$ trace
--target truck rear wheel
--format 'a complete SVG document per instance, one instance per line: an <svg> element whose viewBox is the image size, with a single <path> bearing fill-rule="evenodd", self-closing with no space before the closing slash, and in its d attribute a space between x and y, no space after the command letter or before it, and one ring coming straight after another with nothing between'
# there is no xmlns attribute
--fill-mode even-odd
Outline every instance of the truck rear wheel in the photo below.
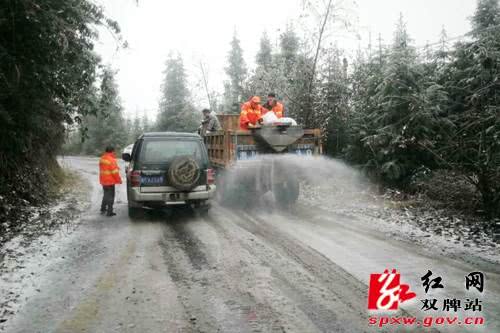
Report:
<svg viewBox="0 0 500 333"><path fill-rule="evenodd" d="M292 177L288 177L285 181L280 183L274 184L273 189L273 194L276 202L279 207L284 208L288 208L296 202L299 196L300 190L300 186L299 182L296 178Z"/></svg>
<svg viewBox="0 0 500 333"><path fill-rule="evenodd" d="M219 203L223 205L227 204L230 196L229 195L224 176L224 175L221 171L217 173L217 178L216 182L217 186L216 193L216 199Z"/></svg>
<svg viewBox="0 0 500 333"><path fill-rule="evenodd" d="M217 200L221 205L234 208L250 208L256 204L256 198L260 197L257 193L255 186L255 180L250 181L248 180L243 180L228 173L217 180Z"/></svg>

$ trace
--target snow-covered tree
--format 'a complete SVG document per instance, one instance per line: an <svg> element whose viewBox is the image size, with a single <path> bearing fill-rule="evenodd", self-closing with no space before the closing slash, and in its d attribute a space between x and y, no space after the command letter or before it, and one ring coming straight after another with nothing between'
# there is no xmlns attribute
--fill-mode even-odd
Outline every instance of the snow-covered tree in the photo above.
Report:
<svg viewBox="0 0 500 333"><path fill-rule="evenodd" d="M230 44L231 48L228 54L227 60L228 64L225 70L228 76L229 80L229 85L227 94L228 100L225 101L226 106L230 106L236 103L241 103L248 96L244 96L243 91L244 82L246 78L247 74L247 68L243 56L243 51L240 45L240 41L237 36L236 32L235 30L232 40Z"/></svg>
<svg viewBox="0 0 500 333"><path fill-rule="evenodd" d="M98 154L104 150L106 146L110 145L118 149L122 148L127 142L127 134L122 109L121 102L119 98L117 85L115 81L115 73L111 68L106 67L101 76L101 83L99 88L98 107L97 115L91 115L86 117L84 123L84 127L88 129L86 132L87 139L84 143L83 148L84 152L88 154Z"/></svg>
<svg viewBox="0 0 500 333"><path fill-rule="evenodd" d="M459 43L452 55L453 60L447 66L441 79L449 95L448 103L444 106L447 112L445 119L452 124L451 128L443 134L444 138L438 153L444 165L461 171L468 175L467 179L476 187L481 196L484 207L491 215L500 215L500 80L500 30L498 26L500 21L500 9L498 0L479 0L475 14L472 19L473 27L472 35L473 40L469 42Z"/></svg>
<svg viewBox="0 0 500 333"><path fill-rule="evenodd" d="M166 66L164 72L164 79L161 88L161 94L159 106L159 111L156 123L156 129L163 131L195 131L197 124L194 108L191 102L190 92L188 88L187 76L184 67L182 57L178 54L171 53L166 62Z"/></svg>
<svg viewBox="0 0 500 333"><path fill-rule="evenodd" d="M256 60L257 66L261 68L266 71L270 69L272 62L272 48L270 40L266 32L264 32L260 40L260 47L258 53L257 51Z"/></svg>

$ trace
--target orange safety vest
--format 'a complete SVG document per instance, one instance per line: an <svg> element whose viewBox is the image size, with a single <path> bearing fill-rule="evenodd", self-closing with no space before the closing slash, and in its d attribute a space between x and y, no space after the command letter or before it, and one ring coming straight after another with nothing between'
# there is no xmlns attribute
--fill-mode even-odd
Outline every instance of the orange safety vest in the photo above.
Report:
<svg viewBox="0 0 500 333"><path fill-rule="evenodd" d="M261 117L263 112L263 110L262 106L258 105L256 109L252 108L251 102L247 102L242 105L239 121L240 119L240 129L247 130L248 130L248 124L250 123L256 125L258 121Z"/></svg>
<svg viewBox="0 0 500 333"><path fill-rule="evenodd" d="M114 153L104 153L101 157L99 163L100 174L99 175L100 184L104 186L114 185L117 184L121 184L122 182L119 172L119 167Z"/></svg>
<svg viewBox="0 0 500 333"><path fill-rule="evenodd" d="M278 102L277 102L271 110L269 110L264 106L265 113L264 114L270 111L274 112L276 114L277 118L282 118L283 116L284 111L284 107L282 103ZM267 104L266 105L267 107Z"/></svg>

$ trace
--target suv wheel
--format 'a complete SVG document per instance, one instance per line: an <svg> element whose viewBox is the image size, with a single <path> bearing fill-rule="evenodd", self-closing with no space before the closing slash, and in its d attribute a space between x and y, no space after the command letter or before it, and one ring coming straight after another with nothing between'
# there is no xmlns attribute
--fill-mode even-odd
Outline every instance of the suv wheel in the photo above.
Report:
<svg viewBox="0 0 500 333"><path fill-rule="evenodd" d="M207 217L209 213L209 207L205 207L199 210L199 215L202 217Z"/></svg>
<svg viewBox="0 0 500 333"><path fill-rule="evenodd" d="M142 208L132 207L128 207L128 216L133 219L136 218L140 217L142 214Z"/></svg>
<svg viewBox="0 0 500 333"><path fill-rule="evenodd" d="M199 201L201 202L196 202L193 204L193 208L196 213L203 217L207 216L210 208L211 207L210 203L209 203L205 201Z"/></svg>

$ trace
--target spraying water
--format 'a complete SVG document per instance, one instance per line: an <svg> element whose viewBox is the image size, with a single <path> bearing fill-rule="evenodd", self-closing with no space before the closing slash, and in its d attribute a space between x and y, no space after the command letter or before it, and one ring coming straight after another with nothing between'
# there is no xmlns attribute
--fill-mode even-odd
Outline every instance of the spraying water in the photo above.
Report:
<svg viewBox="0 0 500 333"><path fill-rule="evenodd" d="M284 200L285 206L303 203L312 205L325 206L331 208L350 209L363 207L374 204L372 193L374 186L358 171L339 160L321 156L300 156L289 154L275 154L271 155L261 155L251 160L238 161L230 170L223 175L223 189L226 205L237 207L246 207L260 205L277 207Z"/></svg>

